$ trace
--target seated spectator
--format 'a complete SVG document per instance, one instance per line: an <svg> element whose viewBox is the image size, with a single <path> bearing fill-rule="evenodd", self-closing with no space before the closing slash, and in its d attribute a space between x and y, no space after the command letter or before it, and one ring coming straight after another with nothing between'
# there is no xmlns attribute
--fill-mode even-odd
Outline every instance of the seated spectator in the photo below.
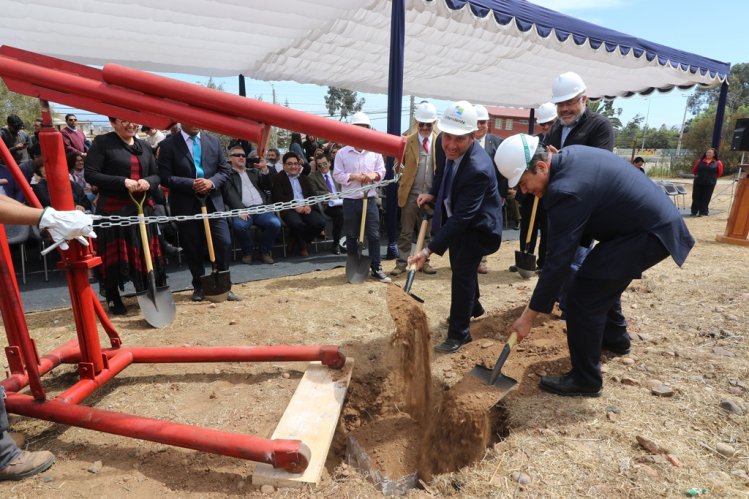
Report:
<svg viewBox="0 0 749 499"><path fill-rule="evenodd" d="M279 150L275 148L270 148L267 153L267 163L269 167L273 173L278 173L283 171L283 164L281 161L281 156Z"/></svg>
<svg viewBox="0 0 749 499"><path fill-rule="evenodd" d="M305 140L302 144L304 151L306 161L310 162L316 157L316 153L319 146L318 142L315 136L307 134Z"/></svg>
<svg viewBox="0 0 749 499"><path fill-rule="evenodd" d="M32 185L32 189L43 207L51 206L51 202L50 198L48 185L45 172L45 166L41 156L34 158L33 166L34 168L34 173L37 177L38 181ZM83 189L75 182L71 178L70 183L73 194L75 209L86 212L91 212L92 206Z"/></svg>
<svg viewBox="0 0 749 499"><path fill-rule="evenodd" d="M166 138L165 134L161 131L155 128L152 128L145 125L141 127L141 131L146 134L145 140L151 147L155 154L157 146L160 142Z"/></svg>
<svg viewBox="0 0 749 499"><path fill-rule="evenodd" d="M319 234L323 231L326 224L325 219L321 212L315 207L307 205L281 211L281 217L291 231L293 238L290 245L292 249L297 249L300 256L308 256L307 245ZM284 172L276 174L273 180L273 202L288 202L294 200L301 200L313 196L313 190L309 177L301 175L302 167L302 159L293 152L288 152L283 156Z"/></svg>
<svg viewBox="0 0 749 499"><path fill-rule="evenodd" d="M247 158L242 145L236 144L229 150L229 158L232 171L222 190L225 205L228 210L233 210L268 204L266 191L272 189L272 180L273 174L269 169L265 161L259 158L251 158L253 167L247 170ZM253 224L262 230L260 241L260 259L267 264L273 264L272 247L281 230L281 223L274 212L253 215L243 214L230 220L242 251L242 262L248 264L252 263L254 249L252 228Z"/></svg>
<svg viewBox="0 0 749 499"><path fill-rule="evenodd" d="M84 179L84 158L83 154L76 152L66 154L67 163L70 176L70 180L82 188L86 196L91 203L93 203L96 196L91 185Z"/></svg>
<svg viewBox="0 0 749 499"><path fill-rule="evenodd" d="M311 168L306 158L304 149L302 143L301 134L296 132L292 132L290 142L289 151L298 155L302 168L301 173L304 177L310 174Z"/></svg>
<svg viewBox="0 0 749 499"><path fill-rule="evenodd" d="M330 162L325 155L320 155L315 159L317 168L309 177L313 190L313 195L317 196L340 192L341 188L339 184L334 180L330 171ZM328 201L323 208L324 213L332 219L333 223L333 244L332 253L339 256L341 253L339 242L342 234L343 220L343 200L339 198Z"/></svg>

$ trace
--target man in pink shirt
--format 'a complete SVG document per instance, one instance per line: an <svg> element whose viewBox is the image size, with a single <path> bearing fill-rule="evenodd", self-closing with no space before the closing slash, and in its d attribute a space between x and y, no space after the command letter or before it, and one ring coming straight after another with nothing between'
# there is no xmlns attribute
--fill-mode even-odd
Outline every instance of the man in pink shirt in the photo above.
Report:
<svg viewBox="0 0 749 499"><path fill-rule="evenodd" d="M376 196L375 189L343 196L344 232L346 236L347 253L354 256L357 251L357 241L361 220L364 194L368 196L365 230L371 261L371 272L372 278L380 282L386 283L392 280L382 271L380 249L380 233L378 208L375 200ZM333 175L334 180L340 184L344 190L355 189L365 185L380 181L385 175L385 168L383 159L381 155L373 152L346 146L339 150L335 157ZM351 124L367 128L371 128L370 118L364 112L357 112L352 117Z"/></svg>

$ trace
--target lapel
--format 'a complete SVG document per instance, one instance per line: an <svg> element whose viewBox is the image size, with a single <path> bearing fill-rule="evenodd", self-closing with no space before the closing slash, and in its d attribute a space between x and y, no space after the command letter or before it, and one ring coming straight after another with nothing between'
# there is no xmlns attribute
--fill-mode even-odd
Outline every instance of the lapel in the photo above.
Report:
<svg viewBox="0 0 749 499"><path fill-rule="evenodd" d="M209 174L207 170L208 160L207 162L208 154L209 142L207 134L206 134L201 130L200 144L201 146L201 166L203 170L205 179L209 177Z"/></svg>
<svg viewBox="0 0 749 499"><path fill-rule="evenodd" d="M450 194L451 200L454 198L456 190L457 185L461 176L466 169L468 164L469 163L475 147L481 147L475 139L474 141L464 155L459 165L453 165L453 167L457 169L453 173L452 184Z"/></svg>
<svg viewBox="0 0 749 499"><path fill-rule="evenodd" d="M193 160L192 155L188 148L187 144L184 138L181 133L172 139L175 143L177 149L185 158L192 176L194 178L196 174Z"/></svg>

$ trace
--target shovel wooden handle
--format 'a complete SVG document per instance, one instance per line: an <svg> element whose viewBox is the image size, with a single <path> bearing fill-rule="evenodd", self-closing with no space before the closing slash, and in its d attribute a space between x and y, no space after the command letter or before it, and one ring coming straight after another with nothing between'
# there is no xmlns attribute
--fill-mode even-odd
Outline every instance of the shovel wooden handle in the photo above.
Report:
<svg viewBox="0 0 749 499"><path fill-rule="evenodd" d="M141 239L143 252L147 273L153 272L153 266L148 235L147 232L143 207L145 201L147 197L147 193L144 193L141 201L137 201L131 192L127 191L130 197L137 206L138 214L140 235Z"/></svg>
<svg viewBox="0 0 749 499"><path fill-rule="evenodd" d="M529 222L528 231L526 236L525 247L524 251L527 252L527 248L530 244L532 238L532 234L534 226L535 219L537 211L539 197L535 196L534 195L534 199L531 213Z"/></svg>
<svg viewBox="0 0 749 499"><path fill-rule="evenodd" d="M426 235L428 223L428 219L424 218L421 223L419 232L418 234L416 247L414 255L415 255L422 251ZM407 271L414 271L416 268L413 263L408 266Z"/></svg>
<svg viewBox="0 0 749 499"><path fill-rule="evenodd" d="M215 264L215 256L212 238L211 232L210 225L208 218L203 218L204 228L206 236L207 244L208 248L209 258L212 264ZM204 201L201 207L201 212L203 215L207 215L207 209Z"/></svg>
<svg viewBox="0 0 749 499"><path fill-rule="evenodd" d="M367 212L368 204L368 193L366 193L363 199L362 208L362 213L360 225L360 229L358 241L363 244L364 238L365 228Z"/></svg>

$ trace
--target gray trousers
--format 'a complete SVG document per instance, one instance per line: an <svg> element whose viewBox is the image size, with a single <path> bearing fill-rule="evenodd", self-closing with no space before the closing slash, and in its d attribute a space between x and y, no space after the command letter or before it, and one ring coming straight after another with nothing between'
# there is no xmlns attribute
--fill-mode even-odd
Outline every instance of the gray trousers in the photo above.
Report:
<svg viewBox="0 0 749 499"><path fill-rule="evenodd" d="M418 196L416 193L411 193L405 206L401 208L401 230L398 241L399 256L397 260L396 265L404 267L407 265L407 260L411 252L412 241L414 232L418 232L421 222L419 218L419 209L416 204L416 200ZM430 235L431 231L431 220L429 220L424 245L425 248L431 239Z"/></svg>
<svg viewBox="0 0 749 499"><path fill-rule="evenodd" d="M9 425L7 413L5 407L4 400L6 396L4 387L0 386L0 468L7 466L11 460L21 453L21 451L9 435Z"/></svg>

